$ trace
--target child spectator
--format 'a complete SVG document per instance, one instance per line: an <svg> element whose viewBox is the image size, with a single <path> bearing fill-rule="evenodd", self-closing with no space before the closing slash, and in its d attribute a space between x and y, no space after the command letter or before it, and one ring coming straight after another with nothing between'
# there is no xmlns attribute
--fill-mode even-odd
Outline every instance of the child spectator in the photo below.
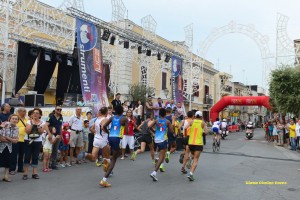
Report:
<svg viewBox="0 0 300 200"><path fill-rule="evenodd" d="M50 158L52 151L52 144L56 142L56 137L54 137L54 135L56 132L56 131L55 127L49 127L50 133L49 135L47 132L44 132L42 136L43 152L44 159L43 160L43 172L49 172L52 170L50 169L49 168L49 164Z"/></svg>
<svg viewBox="0 0 300 200"><path fill-rule="evenodd" d="M85 120L84 122L83 131L82 129L83 135L83 145L84 145L82 150L83 154L83 162L86 163L84 154L88 151L88 135L90 131L89 128L89 120Z"/></svg>
<svg viewBox="0 0 300 200"><path fill-rule="evenodd" d="M62 136L62 140L59 149L61 152L60 163L61 167L65 168L67 165L67 167L71 167L71 166L68 162L68 154L69 148L70 136L69 127L69 123L64 123L63 125ZM63 160L66 163L64 164L63 165Z"/></svg>

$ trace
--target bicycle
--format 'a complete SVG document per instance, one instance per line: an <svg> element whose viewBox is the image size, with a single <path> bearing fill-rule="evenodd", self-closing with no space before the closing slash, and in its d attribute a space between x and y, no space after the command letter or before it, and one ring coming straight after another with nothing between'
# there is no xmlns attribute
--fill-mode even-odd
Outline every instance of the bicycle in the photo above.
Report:
<svg viewBox="0 0 300 200"><path fill-rule="evenodd" d="M220 140L218 144L217 139L217 135L214 131L213 135L214 133L213 144L212 149L213 147L213 152L219 151L220 149Z"/></svg>

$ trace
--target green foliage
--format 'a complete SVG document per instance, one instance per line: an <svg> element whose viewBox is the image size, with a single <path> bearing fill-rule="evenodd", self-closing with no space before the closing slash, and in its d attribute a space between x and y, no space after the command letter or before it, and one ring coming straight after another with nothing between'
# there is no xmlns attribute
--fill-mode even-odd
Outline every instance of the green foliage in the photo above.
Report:
<svg viewBox="0 0 300 200"><path fill-rule="evenodd" d="M277 69L272 71L271 76L270 87L269 92L270 90L270 102L276 111L283 113L292 113L298 115L300 112L300 68L298 68L287 66L281 66L281 67Z"/></svg>
<svg viewBox="0 0 300 200"><path fill-rule="evenodd" d="M136 83L128 86L129 88L129 95L130 95L132 99L130 100L135 101L141 100L142 102L146 102L147 96L149 95L153 95L155 90L155 88L146 86L140 83Z"/></svg>

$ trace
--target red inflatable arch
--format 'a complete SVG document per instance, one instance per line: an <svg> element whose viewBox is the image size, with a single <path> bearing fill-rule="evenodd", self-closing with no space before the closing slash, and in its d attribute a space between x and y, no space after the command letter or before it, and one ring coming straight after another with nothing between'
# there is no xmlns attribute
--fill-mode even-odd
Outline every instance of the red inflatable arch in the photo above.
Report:
<svg viewBox="0 0 300 200"><path fill-rule="evenodd" d="M270 104L269 103L269 97L267 96L225 96L212 107L210 111L210 119L212 122L216 120L217 117L219 117L219 112L223 110L226 106L231 105L250 106L263 106L267 108L271 108Z"/></svg>

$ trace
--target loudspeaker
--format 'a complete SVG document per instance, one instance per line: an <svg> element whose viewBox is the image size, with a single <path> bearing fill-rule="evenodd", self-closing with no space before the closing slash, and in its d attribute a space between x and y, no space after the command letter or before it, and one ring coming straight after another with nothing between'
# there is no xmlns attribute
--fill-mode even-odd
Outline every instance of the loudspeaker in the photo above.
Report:
<svg viewBox="0 0 300 200"><path fill-rule="evenodd" d="M44 105L44 95L40 94L29 94L25 95L25 106L28 107L43 107Z"/></svg>

